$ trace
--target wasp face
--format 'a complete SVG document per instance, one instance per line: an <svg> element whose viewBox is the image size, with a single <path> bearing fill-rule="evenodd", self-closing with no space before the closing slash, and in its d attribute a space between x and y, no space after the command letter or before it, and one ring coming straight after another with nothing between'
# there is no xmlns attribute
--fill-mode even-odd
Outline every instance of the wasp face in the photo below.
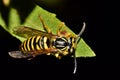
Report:
<svg viewBox="0 0 120 80"><path fill-rule="evenodd" d="M75 46L75 38L71 37L68 38L64 37L58 37L58 39L57 37L55 41L52 42L54 43L52 43L55 48L60 50L64 55L71 53L73 53Z"/></svg>
<svg viewBox="0 0 120 80"><path fill-rule="evenodd" d="M76 42L74 37L70 37L68 40L68 44L69 42L68 47L68 51L69 53L73 53L75 49Z"/></svg>

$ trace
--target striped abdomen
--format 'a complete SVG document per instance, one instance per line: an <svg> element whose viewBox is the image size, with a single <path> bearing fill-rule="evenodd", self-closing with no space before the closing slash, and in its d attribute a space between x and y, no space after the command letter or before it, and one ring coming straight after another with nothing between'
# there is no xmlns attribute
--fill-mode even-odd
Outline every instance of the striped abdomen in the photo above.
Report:
<svg viewBox="0 0 120 80"><path fill-rule="evenodd" d="M23 53L34 51L38 51L48 49L50 46L50 39L47 38L49 37L43 36L33 36L31 37L26 40L21 44L20 48Z"/></svg>

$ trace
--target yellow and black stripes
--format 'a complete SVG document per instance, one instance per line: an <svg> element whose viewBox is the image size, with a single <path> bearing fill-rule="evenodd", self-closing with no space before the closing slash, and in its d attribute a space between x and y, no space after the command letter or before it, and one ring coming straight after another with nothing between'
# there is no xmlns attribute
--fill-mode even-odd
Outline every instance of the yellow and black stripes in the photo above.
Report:
<svg viewBox="0 0 120 80"><path fill-rule="evenodd" d="M28 52L36 50L44 50L49 48L50 46L50 40L45 36L33 36L31 37L26 40L21 44L20 48L22 52Z"/></svg>

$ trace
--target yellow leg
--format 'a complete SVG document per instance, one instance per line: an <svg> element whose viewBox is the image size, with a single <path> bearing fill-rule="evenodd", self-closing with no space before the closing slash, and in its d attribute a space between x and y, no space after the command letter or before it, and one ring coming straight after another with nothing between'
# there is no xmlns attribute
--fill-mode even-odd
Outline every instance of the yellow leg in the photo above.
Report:
<svg viewBox="0 0 120 80"><path fill-rule="evenodd" d="M61 57L58 52L57 54L56 52L55 56L56 58L61 59Z"/></svg>
<svg viewBox="0 0 120 80"><path fill-rule="evenodd" d="M47 53L47 55L50 55L50 53Z"/></svg>
<svg viewBox="0 0 120 80"><path fill-rule="evenodd" d="M68 33L64 36L67 37L69 37L73 34L69 33Z"/></svg>
<svg viewBox="0 0 120 80"><path fill-rule="evenodd" d="M62 26L65 25L63 21L59 26L59 28L57 32L57 35L61 36L70 37L71 35L71 33L66 33L66 30L61 31Z"/></svg>
<svg viewBox="0 0 120 80"><path fill-rule="evenodd" d="M52 31L46 26L44 21L40 15L39 17L41 22L45 31L48 33L52 34Z"/></svg>
<svg viewBox="0 0 120 80"><path fill-rule="evenodd" d="M57 35L61 35L61 32L60 31L63 25L65 25L63 21L59 26L59 28L57 32Z"/></svg>

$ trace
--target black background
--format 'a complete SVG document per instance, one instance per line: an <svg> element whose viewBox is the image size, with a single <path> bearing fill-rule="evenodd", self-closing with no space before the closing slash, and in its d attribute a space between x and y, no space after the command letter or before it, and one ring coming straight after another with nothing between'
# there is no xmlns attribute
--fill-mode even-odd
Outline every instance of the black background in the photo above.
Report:
<svg viewBox="0 0 120 80"><path fill-rule="evenodd" d="M92 48L96 55L96 57L88 58L77 58L78 66L77 72L74 76L72 73L74 65L73 61L74 60L68 57L64 57L61 61L52 56L46 56L42 55L37 57L31 61L23 60L25 59L19 60L14 59L10 57L9 57L8 53L9 51L18 49L18 47L20 43L20 41L14 38L5 31L0 27L0 62L1 70L5 70L2 72L7 72L2 75L4 75L8 74L8 75L12 74L12 76L16 76L19 78L30 78L47 79L45 78L54 79L58 79L62 80L67 79L75 80L86 79L94 79L96 80L101 78L102 79L111 77L115 78L117 78L112 75L118 72L116 71L119 71L118 66L119 62L119 58L117 50L118 50L116 38L114 34L115 33L117 32L115 28L115 22L118 22L113 18L117 15L116 14L111 14L116 12L113 10L117 9L113 7L113 3L93 0L66 0L63 5L54 6L42 4L38 3L40 2L36 2L34 3L38 4L49 11L55 13L60 20L65 22L67 26L68 26L76 33L80 32L79 31L83 21L87 22L87 26L85 31L82 36L82 37L91 48ZM26 9L30 6L26 5ZM31 3L27 1L27 4ZM10 10L5 10L8 11Z"/></svg>

